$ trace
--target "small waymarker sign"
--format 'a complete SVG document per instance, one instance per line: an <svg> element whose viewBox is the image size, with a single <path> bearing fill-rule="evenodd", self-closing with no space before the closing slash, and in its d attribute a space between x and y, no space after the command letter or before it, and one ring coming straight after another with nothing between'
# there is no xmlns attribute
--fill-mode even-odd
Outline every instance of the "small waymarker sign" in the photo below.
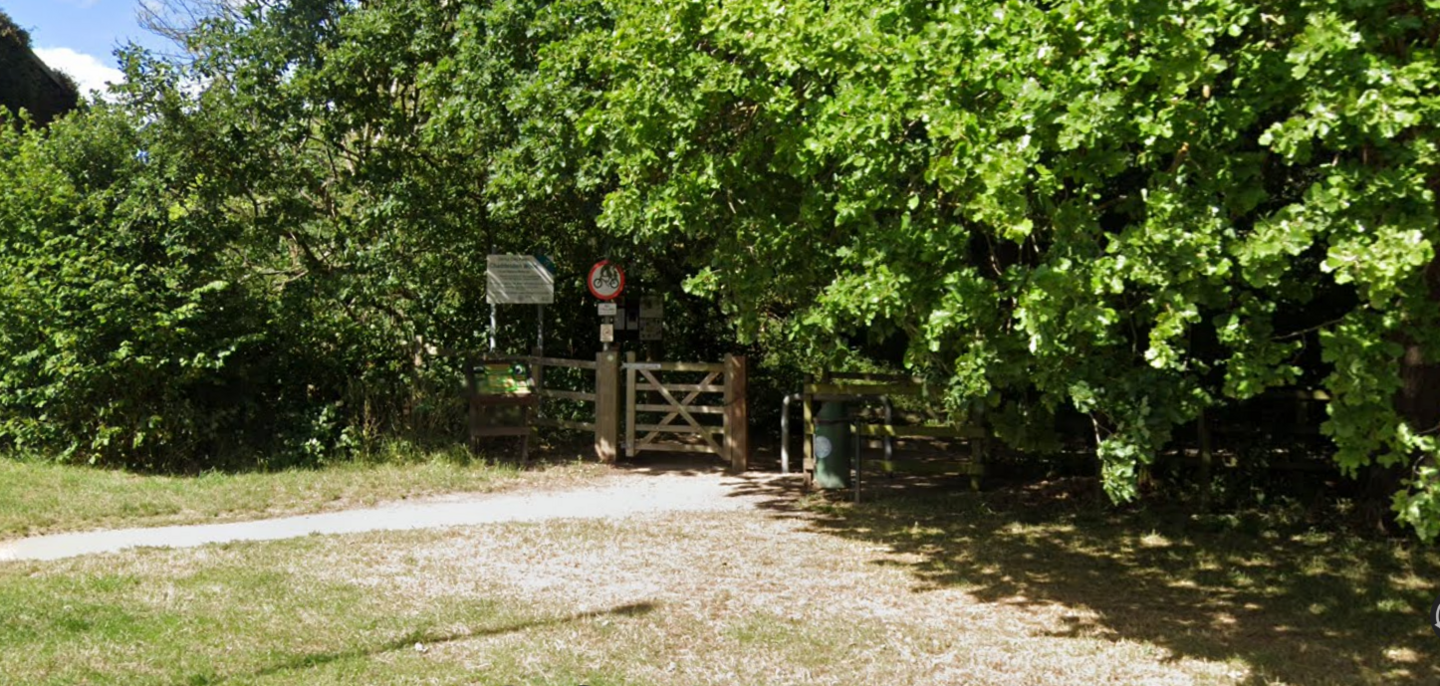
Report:
<svg viewBox="0 0 1440 686"><path fill-rule="evenodd" d="M624 271L617 265L607 260L603 260L592 266L587 278L587 286L592 295L601 300L608 301L617 298L623 291L625 283Z"/></svg>
<svg viewBox="0 0 1440 686"><path fill-rule="evenodd" d="M554 274L537 256L525 255L489 255L487 259L487 304L552 304L554 300Z"/></svg>

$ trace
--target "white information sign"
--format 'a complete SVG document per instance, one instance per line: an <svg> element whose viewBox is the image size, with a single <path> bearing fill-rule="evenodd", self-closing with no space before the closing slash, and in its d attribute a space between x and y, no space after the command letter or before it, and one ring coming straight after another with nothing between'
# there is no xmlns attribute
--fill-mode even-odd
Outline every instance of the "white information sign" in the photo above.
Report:
<svg viewBox="0 0 1440 686"><path fill-rule="evenodd" d="M554 300L554 277L537 257L529 255L489 255L487 259L487 302L491 304L552 304Z"/></svg>
<svg viewBox="0 0 1440 686"><path fill-rule="evenodd" d="M614 302L603 302L598 304L598 314L601 316L615 316L617 313L617 304Z"/></svg>

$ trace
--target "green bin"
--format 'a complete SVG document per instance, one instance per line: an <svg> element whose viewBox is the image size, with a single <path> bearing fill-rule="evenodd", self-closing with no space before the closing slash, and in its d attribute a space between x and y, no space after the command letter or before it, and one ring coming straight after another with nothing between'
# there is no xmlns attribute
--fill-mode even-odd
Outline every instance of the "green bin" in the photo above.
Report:
<svg viewBox="0 0 1440 686"><path fill-rule="evenodd" d="M816 487L823 489L848 488L850 481L852 438L845 403L827 400L822 404L815 421L813 444L815 460L814 483Z"/></svg>

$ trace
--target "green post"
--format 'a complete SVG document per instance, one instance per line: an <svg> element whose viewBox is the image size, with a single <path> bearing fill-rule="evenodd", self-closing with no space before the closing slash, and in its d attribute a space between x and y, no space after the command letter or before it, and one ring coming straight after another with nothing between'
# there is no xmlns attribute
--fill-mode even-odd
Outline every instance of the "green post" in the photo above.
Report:
<svg viewBox="0 0 1440 686"><path fill-rule="evenodd" d="M815 422L813 445L815 460L814 483L816 487L823 489L848 488L850 481L851 434L845 404L837 401L826 401L821 406Z"/></svg>

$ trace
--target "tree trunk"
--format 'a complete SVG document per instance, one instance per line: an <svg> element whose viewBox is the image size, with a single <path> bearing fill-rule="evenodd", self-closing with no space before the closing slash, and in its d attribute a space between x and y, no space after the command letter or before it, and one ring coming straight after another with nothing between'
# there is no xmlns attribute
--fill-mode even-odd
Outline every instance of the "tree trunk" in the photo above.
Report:
<svg viewBox="0 0 1440 686"><path fill-rule="evenodd" d="M1426 359L1422 346L1412 340L1402 339L1405 350L1400 362L1400 374L1402 386L1394 401L1396 410L1414 432L1421 433L1434 432L1440 425L1440 363ZM1388 503L1411 468L1410 464L1403 463L1389 467L1374 466L1369 472L1362 502L1365 516L1379 527L1386 530L1393 529L1394 519ZM1440 255L1425 268L1425 279L1431 302L1440 302Z"/></svg>

